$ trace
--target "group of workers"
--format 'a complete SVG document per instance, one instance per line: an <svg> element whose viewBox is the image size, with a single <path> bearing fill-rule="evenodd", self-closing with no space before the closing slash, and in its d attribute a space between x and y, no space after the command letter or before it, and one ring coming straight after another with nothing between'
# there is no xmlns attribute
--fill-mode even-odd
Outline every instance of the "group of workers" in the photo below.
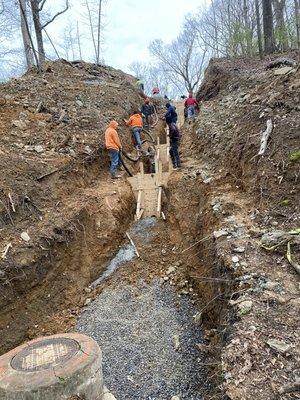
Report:
<svg viewBox="0 0 300 400"><path fill-rule="evenodd" d="M143 151L142 146L141 134L144 129L150 129L151 125L151 117L155 111L154 107L149 98L146 97L140 111L136 110L132 113L128 120L124 120L125 124L131 128L132 138L134 145L137 150L139 155L143 154L149 158L151 163L151 172L155 172L155 150L150 145L147 151ZM115 121L111 121L105 133L105 145L109 154L111 162L110 171L112 179L117 179L121 177L116 173L122 164L120 153L122 149L121 142L117 130L119 124ZM174 169L177 169L181 167L181 162L179 152L179 148L181 135L177 123L178 117L175 105L174 107L169 101L166 105L167 113L166 111L164 118L169 129L170 147L170 154ZM185 101L185 108L190 124L195 118L195 110L199 108L197 100L196 100L191 93ZM154 87L156 93L159 93L159 89Z"/></svg>

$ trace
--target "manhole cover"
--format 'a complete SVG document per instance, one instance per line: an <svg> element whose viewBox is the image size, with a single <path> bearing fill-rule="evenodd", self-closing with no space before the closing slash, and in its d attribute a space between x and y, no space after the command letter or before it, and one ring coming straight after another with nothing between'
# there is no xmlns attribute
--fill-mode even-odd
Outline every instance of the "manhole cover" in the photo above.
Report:
<svg viewBox="0 0 300 400"><path fill-rule="evenodd" d="M58 337L44 340L30 345L15 356L11 361L11 367L14 369L19 371L32 372L44 370L54 367L67 361L73 357L80 349L78 342L72 339Z"/></svg>

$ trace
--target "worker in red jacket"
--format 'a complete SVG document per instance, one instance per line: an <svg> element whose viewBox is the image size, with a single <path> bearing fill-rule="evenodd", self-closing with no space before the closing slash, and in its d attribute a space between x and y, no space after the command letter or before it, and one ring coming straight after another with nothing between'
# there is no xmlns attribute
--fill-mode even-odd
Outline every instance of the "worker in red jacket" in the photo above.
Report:
<svg viewBox="0 0 300 400"><path fill-rule="evenodd" d="M194 98L192 93L190 93L188 98L186 99L184 104L186 109L187 109L187 117L189 121L189 124L195 121L195 109L198 109L199 111L199 105L196 99Z"/></svg>

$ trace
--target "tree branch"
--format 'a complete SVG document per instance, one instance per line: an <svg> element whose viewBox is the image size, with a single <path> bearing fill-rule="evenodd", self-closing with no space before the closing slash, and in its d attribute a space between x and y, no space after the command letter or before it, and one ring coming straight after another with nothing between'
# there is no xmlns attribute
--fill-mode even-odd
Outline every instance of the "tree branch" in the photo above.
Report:
<svg viewBox="0 0 300 400"><path fill-rule="evenodd" d="M42 11L45 4L47 0L40 0L41 4L38 10L40 13Z"/></svg>
<svg viewBox="0 0 300 400"><path fill-rule="evenodd" d="M56 14L47 22L43 25L41 27L42 31L43 30L50 24L59 16L64 13L69 9L69 0L66 0L66 5L64 9L64 10L61 11Z"/></svg>

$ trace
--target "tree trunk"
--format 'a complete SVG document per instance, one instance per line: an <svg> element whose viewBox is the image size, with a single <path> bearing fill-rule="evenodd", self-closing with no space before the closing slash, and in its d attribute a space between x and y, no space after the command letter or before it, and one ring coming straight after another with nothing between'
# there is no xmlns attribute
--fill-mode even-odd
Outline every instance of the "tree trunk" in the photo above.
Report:
<svg viewBox="0 0 300 400"><path fill-rule="evenodd" d="M262 38L262 34L260 16L260 11L259 4L258 0L255 0L256 21L257 31L258 43L259 53L260 59L263 59L263 53Z"/></svg>
<svg viewBox="0 0 300 400"><path fill-rule="evenodd" d="M248 0L243 0L243 14L245 30L246 35L247 55L250 56L252 55L252 44L251 31L249 17L249 4Z"/></svg>
<svg viewBox="0 0 300 400"><path fill-rule="evenodd" d="M216 12L215 7L214 0L212 0L211 4L213 12L214 26L215 46L214 46L216 50L216 56L218 59L219 55L219 48L218 29L216 19Z"/></svg>
<svg viewBox="0 0 300 400"><path fill-rule="evenodd" d="M81 41L80 38L79 26L79 22L77 20L77 40L79 52L80 60L83 60L82 55Z"/></svg>
<svg viewBox="0 0 300 400"><path fill-rule="evenodd" d="M296 23L297 41L297 46L300 51L300 1L298 0L294 0L295 8L295 17Z"/></svg>
<svg viewBox="0 0 300 400"><path fill-rule="evenodd" d="M99 0L99 5L98 22L98 29L97 46L97 58L96 62L98 66L100 62L100 58L101 36L101 32L102 14L102 0Z"/></svg>
<svg viewBox="0 0 300 400"><path fill-rule="evenodd" d="M276 30L279 46L281 50L282 51L286 51L288 48L288 38L286 26L284 18L284 16L285 0L274 0L274 4L276 21Z"/></svg>
<svg viewBox="0 0 300 400"><path fill-rule="evenodd" d="M97 49L96 42L95 38L94 29L92 18L91 10L90 8L89 1L87 0L85 0L85 3L88 13L89 22L91 34L93 45L95 53L95 56L96 60L94 61L97 61Z"/></svg>
<svg viewBox="0 0 300 400"><path fill-rule="evenodd" d="M21 25L21 29L23 41L25 55L27 67L28 69L34 66L34 58L33 51L31 47L30 33L28 31L28 22L27 15L26 0L20 0L19 7L20 11Z"/></svg>
<svg viewBox="0 0 300 400"><path fill-rule="evenodd" d="M32 14L37 42L39 59L40 64L43 64L45 61L45 53L43 40L42 27L40 19L39 3L38 0L30 0L31 4Z"/></svg>
<svg viewBox="0 0 300 400"><path fill-rule="evenodd" d="M262 0L263 10L263 17L264 39L264 50L265 54L269 54L273 53L275 48L274 44L273 25L273 17L272 4L271 0Z"/></svg>

